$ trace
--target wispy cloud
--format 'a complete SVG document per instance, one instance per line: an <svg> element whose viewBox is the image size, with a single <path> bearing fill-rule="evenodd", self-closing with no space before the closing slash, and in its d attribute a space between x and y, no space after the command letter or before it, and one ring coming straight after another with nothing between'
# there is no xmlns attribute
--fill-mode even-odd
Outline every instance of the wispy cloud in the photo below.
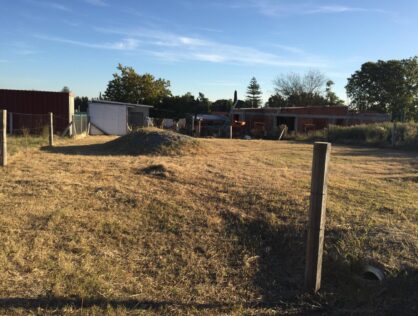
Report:
<svg viewBox="0 0 418 316"><path fill-rule="evenodd" d="M100 43L92 43L63 38L58 37L54 37L42 35L35 35L36 38L49 41L67 44L79 46L89 48L100 49L113 50L128 51L137 49L139 45L139 40L132 38L125 38L119 41L114 42Z"/></svg>
<svg viewBox="0 0 418 316"><path fill-rule="evenodd" d="M108 6L108 3L106 1L102 0L83 0L87 3L95 6L99 6L103 7Z"/></svg>
<svg viewBox="0 0 418 316"><path fill-rule="evenodd" d="M62 11L68 12L72 12L73 10L69 7L68 6L61 3L62 2L46 1L41 1L29 0L26 2L39 6L46 8Z"/></svg>
<svg viewBox="0 0 418 316"><path fill-rule="evenodd" d="M173 61L194 60L215 63L225 63L236 64L282 66L307 67L323 67L326 63L318 58L309 58L302 56L284 57L268 52L251 47L230 44L199 37L181 35L169 32L165 32L157 30L140 28L132 30L126 30L106 28L96 28L96 30L105 33L139 39L152 55L159 58Z"/></svg>
<svg viewBox="0 0 418 316"><path fill-rule="evenodd" d="M311 1L294 1L290 2L271 0L242 0L228 3L221 2L217 2L216 5L221 6L226 6L232 9L254 9L261 14L268 16L302 15L325 14L336 14L360 12L389 13L378 8L374 8L358 7L333 3L325 4L317 4Z"/></svg>

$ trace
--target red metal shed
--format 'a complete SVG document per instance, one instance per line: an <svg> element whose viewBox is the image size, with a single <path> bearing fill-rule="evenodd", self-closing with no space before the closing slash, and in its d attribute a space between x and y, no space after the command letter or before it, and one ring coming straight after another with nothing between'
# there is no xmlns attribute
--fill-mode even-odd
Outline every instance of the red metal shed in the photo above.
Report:
<svg viewBox="0 0 418 316"><path fill-rule="evenodd" d="M54 131L61 132L67 127L71 121L74 113L74 97L72 93L64 92L32 91L0 89L0 109L4 109L8 111L9 119L8 130L12 129L18 131L18 130L27 129L32 133L41 128L43 124L47 124L48 120L48 113L51 112L54 114Z"/></svg>

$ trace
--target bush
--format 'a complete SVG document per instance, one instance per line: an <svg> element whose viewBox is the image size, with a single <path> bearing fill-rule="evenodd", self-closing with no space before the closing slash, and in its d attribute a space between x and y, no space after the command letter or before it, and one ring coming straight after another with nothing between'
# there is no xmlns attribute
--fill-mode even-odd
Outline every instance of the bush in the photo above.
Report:
<svg viewBox="0 0 418 316"><path fill-rule="evenodd" d="M355 145L361 145L384 146L384 147L391 146L392 142L392 133L393 123L386 122L384 123L366 124L351 126L330 126L327 133L327 138L329 142ZM418 150L418 123L414 123L397 123L395 130L395 143L396 147L405 148L407 149Z"/></svg>

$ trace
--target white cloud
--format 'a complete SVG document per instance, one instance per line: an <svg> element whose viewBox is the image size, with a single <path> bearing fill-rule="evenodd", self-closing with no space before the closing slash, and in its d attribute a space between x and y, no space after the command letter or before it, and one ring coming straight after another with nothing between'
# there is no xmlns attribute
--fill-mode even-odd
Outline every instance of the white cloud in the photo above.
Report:
<svg viewBox="0 0 418 316"><path fill-rule="evenodd" d="M72 12L72 9L69 7L59 2L47 1L28 0L27 0L28 3L32 3L32 4L46 8L62 11L68 12Z"/></svg>
<svg viewBox="0 0 418 316"><path fill-rule="evenodd" d="M119 41L114 42L100 43L91 43L68 39L41 35L36 35L37 38L50 41L68 44L85 47L90 48L100 49L113 50L135 50L139 45L139 40L132 38L125 38Z"/></svg>
<svg viewBox="0 0 418 316"><path fill-rule="evenodd" d="M323 14L338 14L354 12L390 13L383 10L374 8L355 7L347 5L343 5L331 3L326 5L318 5L311 1L296 1L288 2L272 0L242 0L226 4L218 1L217 6L226 6L233 9L254 9L263 15L270 16L300 15Z"/></svg>
<svg viewBox="0 0 418 316"><path fill-rule="evenodd" d="M100 7L108 6L108 3L103 0L83 0L87 3L95 6L102 6Z"/></svg>
<svg viewBox="0 0 418 316"><path fill-rule="evenodd" d="M245 64L250 65L267 65L280 67L284 66L303 67L325 67L325 61L305 55L301 56L300 51L296 54L297 49L287 46L282 46L289 51L293 50L293 56L285 58L269 52L265 52L252 47L228 44L203 38L180 35L173 33L141 28L130 30L96 28L97 31L104 33L130 37L139 39L152 55L159 58L172 61L195 60L216 63Z"/></svg>

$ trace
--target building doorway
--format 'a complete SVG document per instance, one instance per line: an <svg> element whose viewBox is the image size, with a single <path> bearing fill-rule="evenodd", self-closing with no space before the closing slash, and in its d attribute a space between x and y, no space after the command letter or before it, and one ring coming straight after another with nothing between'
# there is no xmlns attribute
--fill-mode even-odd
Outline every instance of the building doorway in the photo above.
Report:
<svg viewBox="0 0 418 316"><path fill-rule="evenodd" d="M277 126L284 125L285 125L288 127L288 131L290 132L295 130L295 117L286 117L278 116L277 119Z"/></svg>

